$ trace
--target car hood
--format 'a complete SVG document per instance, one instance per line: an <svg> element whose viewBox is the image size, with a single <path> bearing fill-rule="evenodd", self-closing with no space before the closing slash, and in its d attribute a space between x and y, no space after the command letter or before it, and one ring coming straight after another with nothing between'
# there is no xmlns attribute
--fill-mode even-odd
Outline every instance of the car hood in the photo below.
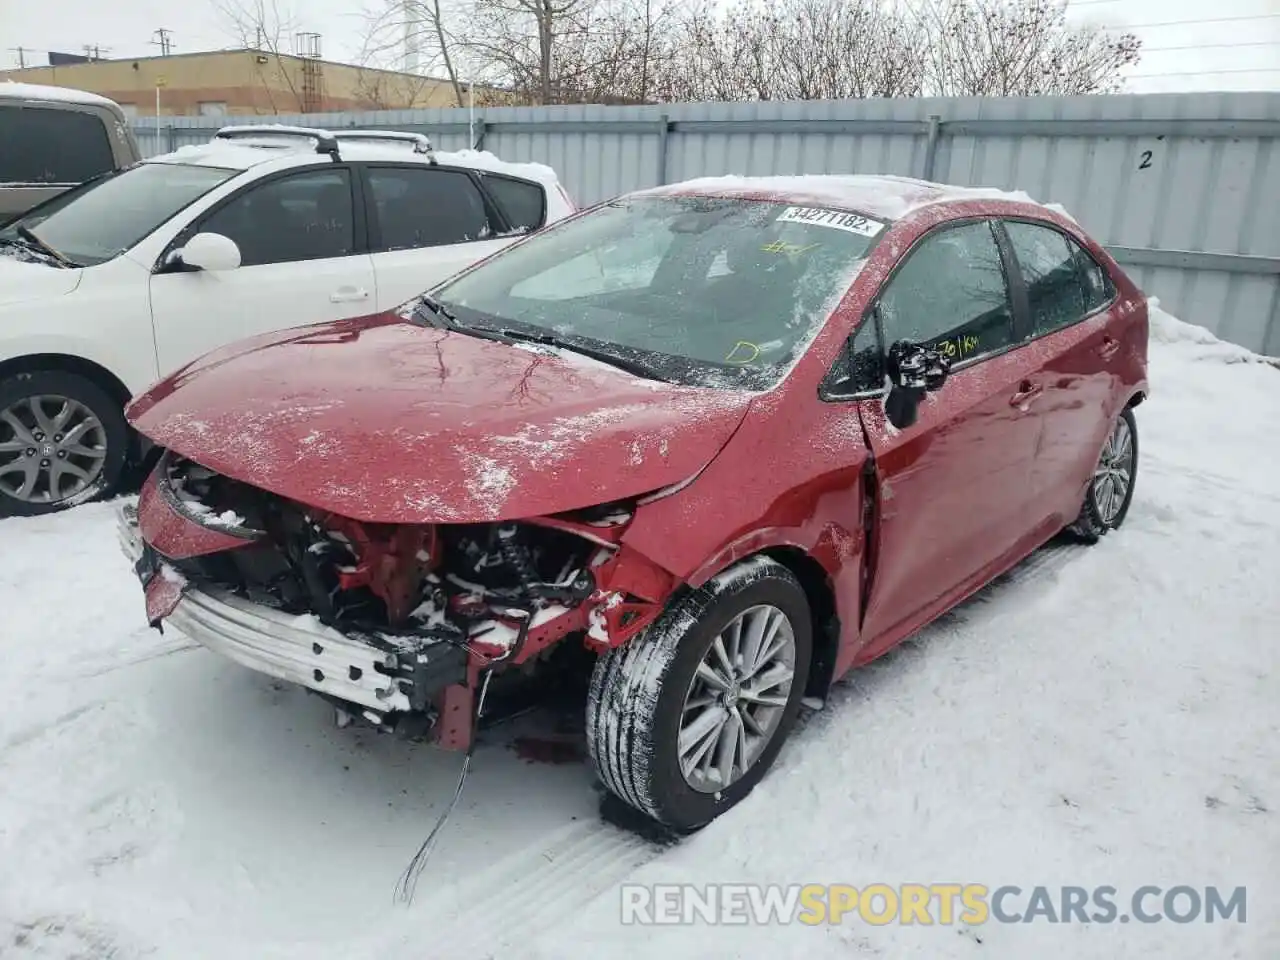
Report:
<svg viewBox="0 0 1280 960"><path fill-rule="evenodd" d="M155 386L129 406L129 421L150 440L223 474L308 505L372 523L484 522L557 513L638 495L688 479L709 462L734 433L751 402L751 394L678 386L642 379L578 355L507 345L383 316L302 328L244 342L210 355Z"/></svg>
<svg viewBox="0 0 1280 960"><path fill-rule="evenodd" d="M19 259L6 252L0 252L0 305L21 303L62 296L73 292L79 284L83 271L79 269L67 269L38 262L30 262Z"/></svg>

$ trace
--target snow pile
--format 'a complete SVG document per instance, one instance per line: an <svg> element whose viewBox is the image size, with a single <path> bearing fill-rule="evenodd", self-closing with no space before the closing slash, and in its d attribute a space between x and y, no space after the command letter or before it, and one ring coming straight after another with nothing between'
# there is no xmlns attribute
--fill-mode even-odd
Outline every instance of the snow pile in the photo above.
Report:
<svg viewBox="0 0 1280 960"><path fill-rule="evenodd" d="M1185 355L1228 363L1278 363L1276 359L1261 356L1239 345L1223 341L1206 328L1188 323L1177 318L1163 310L1158 297L1150 297L1148 301L1150 325L1150 339L1152 343L1175 345L1183 349Z"/></svg>

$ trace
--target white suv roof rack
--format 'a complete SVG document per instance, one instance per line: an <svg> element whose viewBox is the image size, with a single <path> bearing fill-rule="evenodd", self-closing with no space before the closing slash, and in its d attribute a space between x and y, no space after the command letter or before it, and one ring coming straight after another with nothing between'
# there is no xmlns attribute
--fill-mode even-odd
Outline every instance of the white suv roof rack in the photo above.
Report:
<svg viewBox="0 0 1280 960"><path fill-rule="evenodd" d="M338 144L332 133L323 129L280 125L236 125L222 128L215 133L214 138L228 140L270 137L288 137L309 139L315 142L315 152L332 156L335 160L339 158Z"/></svg>
<svg viewBox="0 0 1280 960"><path fill-rule="evenodd" d="M316 152L329 155L336 160L340 159L339 141L375 143L402 143L411 145L415 153L423 154L434 164L435 160L429 138L425 134L387 130L352 130L336 132L322 129L282 125L260 125L236 125L224 127L215 133L214 138L224 140L278 138L290 138L305 139L314 142Z"/></svg>
<svg viewBox="0 0 1280 960"><path fill-rule="evenodd" d="M424 134L409 132L386 130L345 130L333 132L333 137L340 142L345 140L367 142L407 143L412 145L415 153L431 155L433 149L429 138Z"/></svg>

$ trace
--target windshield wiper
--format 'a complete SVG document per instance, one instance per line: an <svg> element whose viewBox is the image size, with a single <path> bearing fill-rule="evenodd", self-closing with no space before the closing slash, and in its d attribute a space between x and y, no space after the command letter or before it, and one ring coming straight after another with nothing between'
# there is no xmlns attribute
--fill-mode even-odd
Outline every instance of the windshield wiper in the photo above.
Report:
<svg viewBox="0 0 1280 960"><path fill-rule="evenodd" d="M591 346L547 332L534 332L505 327L494 327L464 323L442 303L428 294L424 294L415 302L414 315L434 327L509 344L520 341L561 348L595 359L640 377L663 382L671 382L669 378L654 367L639 360L620 356L612 352ZM424 317L423 313L431 313L431 318Z"/></svg>
<svg viewBox="0 0 1280 960"><path fill-rule="evenodd" d="M38 236L29 228L21 223L14 227L16 233L31 247L55 259L67 267L76 267L80 266Z"/></svg>
<svg viewBox="0 0 1280 960"><path fill-rule="evenodd" d="M443 326L447 329L453 329L457 327L458 323L457 317L441 303L429 294L423 293L415 303L415 314L419 308L424 308L437 317L442 323L433 325Z"/></svg>
<svg viewBox="0 0 1280 960"><path fill-rule="evenodd" d="M619 355L611 351L584 344L580 340L565 338L549 332L536 332L519 330L505 327L496 331L502 335L511 339L557 347L597 360L642 378L671 383L670 378L655 367L640 360Z"/></svg>
<svg viewBox="0 0 1280 960"><path fill-rule="evenodd" d="M441 302L425 293L414 304L413 317L434 328L500 342L510 345L515 341L503 332L484 327L479 327L463 323L447 308Z"/></svg>

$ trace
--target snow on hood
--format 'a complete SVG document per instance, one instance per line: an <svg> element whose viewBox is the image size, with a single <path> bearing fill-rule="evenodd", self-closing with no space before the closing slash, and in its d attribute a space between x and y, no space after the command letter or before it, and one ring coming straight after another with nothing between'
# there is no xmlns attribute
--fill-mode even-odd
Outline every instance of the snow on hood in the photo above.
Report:
<svg viewBox="0 0 1280 960"><path fill-rule="evenodd" d="M456 333L414 325L389 315L311 327L260 337L217 352L149 390L128 409L130 421L149 439L220 473L298 501L359 520L390 523L483 522L556 513L639 495L686 480L707 464L733 435L751 402L753 394L678 386L642 379L568 353L540 353Z"/></svg>
<svg viewBox="0 0 1280 960"><path fill-rule="evenodd" d="M82 270L51 266L43 262L31 262L9 255L9 251L0 249L0 305L18 304L66 295L74 291L80 283Z"/></svg>

